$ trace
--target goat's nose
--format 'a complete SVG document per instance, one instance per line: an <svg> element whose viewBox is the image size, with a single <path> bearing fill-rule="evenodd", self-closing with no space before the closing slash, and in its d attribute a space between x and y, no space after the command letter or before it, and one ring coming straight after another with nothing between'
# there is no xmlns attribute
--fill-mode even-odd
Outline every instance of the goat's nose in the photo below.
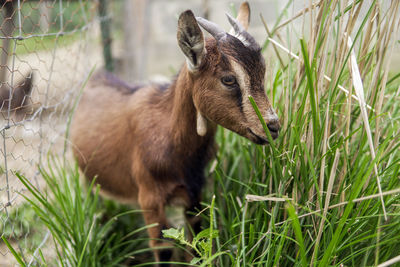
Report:
<svg viewBox="0 0 400 267"><path fill-rule="evenodd" d="M278 119L274 120L273 120L268 123L267 126L270 132L271 136L275 139L278 137L278 133L281 127Z"/></svg>

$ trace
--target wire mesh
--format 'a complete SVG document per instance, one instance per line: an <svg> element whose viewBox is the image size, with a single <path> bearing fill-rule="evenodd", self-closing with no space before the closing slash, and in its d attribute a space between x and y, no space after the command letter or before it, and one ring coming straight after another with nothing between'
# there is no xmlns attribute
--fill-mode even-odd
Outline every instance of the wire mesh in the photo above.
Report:
<svg viewBox="0 0 400 267"><path fill-rule="evenodd" d="M96 62L101 60L100 48L92 41L98 34L97 2L78 0L42 0L38 1L18 0L7 1L3 0L0 3L0 52L1 56L0 69L0 183L0 233L7 238L30 266L36 260L38 248L42 246L49 237L49 233L37 233L40 241L31 248L25 238L29 231L29 225L24 225L23 220L16 221L17 216L28 216L20 207L27 204L23 202L24 188L15 175L17 171L26 176L38 189L43 186L37 167L45 161L48 153L63 153L68 116L84 82ZM13 266L12 255L3 242L0 247L0 266Z"/></svg>

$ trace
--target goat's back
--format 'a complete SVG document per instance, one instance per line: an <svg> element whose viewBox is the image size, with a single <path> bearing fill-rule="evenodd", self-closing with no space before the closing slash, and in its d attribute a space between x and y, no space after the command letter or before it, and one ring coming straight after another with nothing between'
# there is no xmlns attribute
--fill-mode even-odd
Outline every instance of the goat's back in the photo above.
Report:
<svg viewBox="0 0 400 267"><path fill-rule="evenodd" d="M146 100L148 94L154 89L146 87L142 88L138 86L130 86L113 76L103 72L94 75L89 82L83 93L74 115L73 123L71 127L71 138L74 153L80 167L84 172L87 178L91 179L97 175L96 181L101 185L102 191L129 202L133 201L137 190L130 170L135 146L134 147L135 130L137 123L134 115L144 111L139 108L144 106L140 103Z"/></svg>

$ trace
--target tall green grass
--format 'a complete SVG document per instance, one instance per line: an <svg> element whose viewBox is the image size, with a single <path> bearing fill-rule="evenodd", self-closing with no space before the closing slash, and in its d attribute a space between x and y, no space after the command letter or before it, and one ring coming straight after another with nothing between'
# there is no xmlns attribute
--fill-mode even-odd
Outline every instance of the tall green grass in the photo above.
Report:
<svg viewBox="0 0 400 267"><path fill-rule="evenodd" d="M46 183L46 188L41 190L32 184L29 179L19 174L16 175L29 191L24 197L39 218L41 223L50 231L53 243L48 242L54 251L54 258L44 259L41 248L38 254L32 263L41 263L47 266L120 266L131 261L150 249L142 246L147 241L144 234L148 226L143 225L132 229L132 221L141 221L140 217L133 214L140 214L140 210L133 210L122 207L115 209L115 204L109 201L99 199L99 187L94 187L94 181L86 186L82 186L80 175L77 164L72 166L54 157L50 157L46 167L39 170ZM3 240L22 266L29 266L28 262L19 253L15 251L4 235Z"/></svg>
<svg viewBox="0 0 400 267"><path fill-rule="evenodd" d="M208 190L205 191L204 206L208 208L211 197L215 195L215 222L207 222L219 231L214 244L214 253L222 253L212 261L214 266L372 266L399 263L400 247L400 145L399 74L389 69L390 53L398 34L399 17L398 2L334 1L324 1L315 9L301 16L311 16L308 35L304 34L300 40L292 39L292 28L286 30L287 40L283 39L285 29L278 24L270 32L274 33L266 43L266 48L276 45L273 51L279 59L272 67L272 77L267 77L267 91L281 118L283 127L279 138L267 147L256 146L221 128L217 139L220 147L215 164L211 170ZM289 44L296 53L292 53L283 48ZM258 109L250 96L250 101L259 115ZM352 49L357 55L350 61ZM365 102L361 99L360 94L364 94Z"/></svg>
<svg viewBox="0 0 400 267"><path fill-rule="evenodd" d="M214 251L230 251L230 255L223 254L213 261L216 266L327 266L336 265L353 266L357 265L368 266L381 264L400 255L400 194L399 75L389 68L390 54L398 36L399 15L398 2L368 1L322 1L317 8L311 8L297 19L282 27L277 24L270 32L274 33L265 48L274 46L276 42L297 52L289 53L277 45L273 51L282 59L272 66L272 77L267 77L267 91L281 118L283 127L279 137L272 146L263 147L254 145L224 130L218 133L219 150L216 168L212 172L209 181L214 185L206 192L205 201L215 194L215 226L220 231ZM310 31L299 40L293 39L291 24L300 22L310 16L310 23L302 26ZM363 102L357 97L356 89L363 89L367 111L364 117L361 108ZM356 63L349 60L353 48L356 55ZM362 79L360 84L356 84L358 74ZM348 46L349 36L354 45ZM348 90L349 94L344 93L343 88Z"/></svg>

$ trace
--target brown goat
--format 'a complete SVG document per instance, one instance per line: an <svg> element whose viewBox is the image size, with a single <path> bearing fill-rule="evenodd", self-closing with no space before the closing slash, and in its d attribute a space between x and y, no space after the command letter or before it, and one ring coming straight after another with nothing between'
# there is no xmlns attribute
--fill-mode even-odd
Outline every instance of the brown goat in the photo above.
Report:
<svg viewBox="0 0 400 267"><path fill-rule="evenodd" d="M33 73L32 72L20 81L12 88L7 84L3 82L0 87L0 113L8 113L9 110L13 114L23 113L29 105L29 101L32 88Z"/></svg>
<svg viewBox="0 0 400 267"><path fill-rule="evenodd" d="M179 17L177 36L178 44L187 59L173 83L167 86L130 87L110 74L101 73L94 75L83 95L75 114L72 129L72 138L74 153L82 170L89 179L96 176L103 192L126 203L139 202L146 224L159 223L156 227L149 228L150 247L161 247L155 254L156 261L169 261L173 251L165 248L166 244L162 240L161 230L168 227L165 211L165 205L179 202L187 209L186 217L194 232L198 232L200 227L198 218L191 215L200 209L200 197L204 179L204 170L208 162L215 155L214 142L216 126L220 125L237 133L258 144L267 144L267 138L262 126L248 99L250 95L254 98L270 130L272 137L276 138L280 127L278 118L271 106L264 90L265 63L259 46L254 39L246 30L249 20L249 6L245 2L240 9L238 19L227 16L233 27L232 35L227 33L215 24L202 18L195 18L191 10L183 12ZM199 24L214 37L205 40Z"/></svg>

